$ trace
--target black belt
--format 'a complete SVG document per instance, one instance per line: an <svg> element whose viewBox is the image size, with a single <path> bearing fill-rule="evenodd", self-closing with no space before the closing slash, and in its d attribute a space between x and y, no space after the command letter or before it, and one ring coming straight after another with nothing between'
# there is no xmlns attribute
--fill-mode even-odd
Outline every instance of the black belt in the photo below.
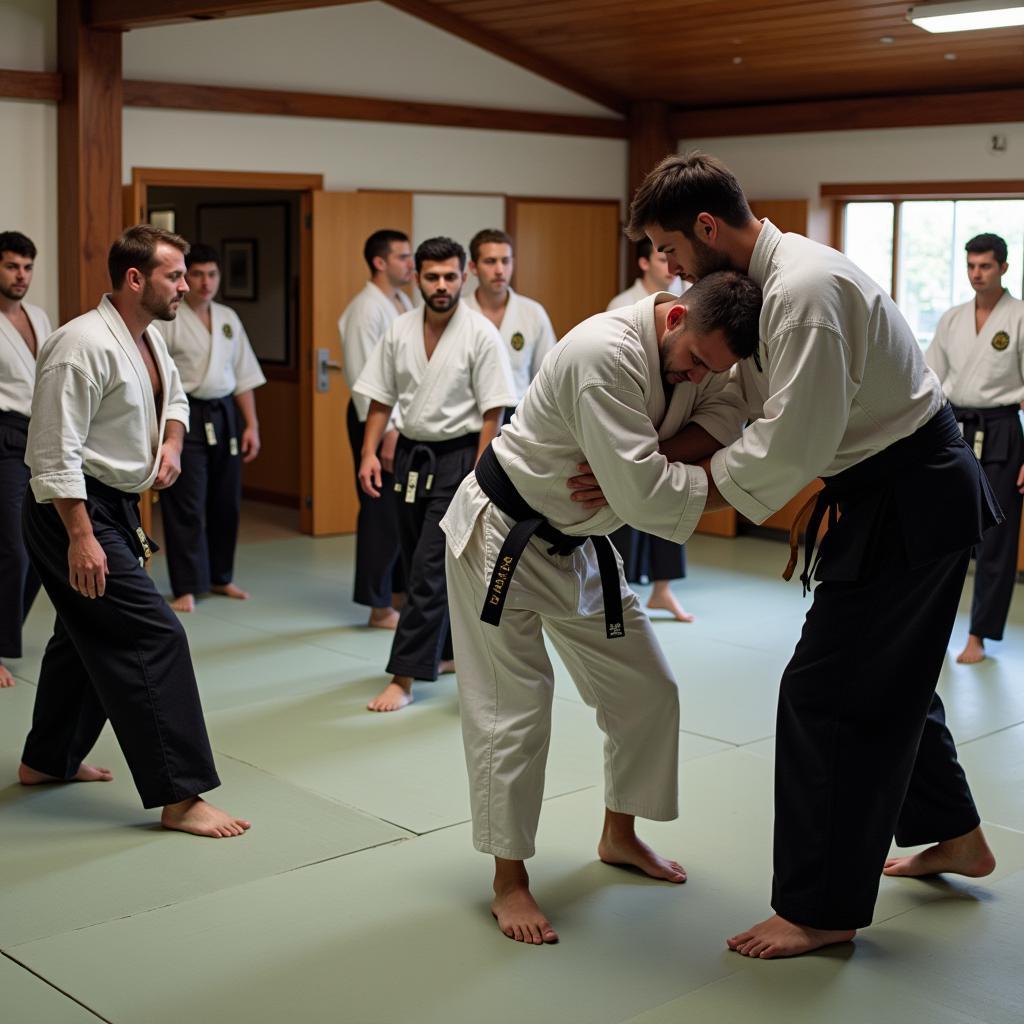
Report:
<svg viewBox="0 0 1024 1024"><path fill-rule="evenodd" d="M825 487L809 498L790 527L791 556L782 577L788 581L792 575L798 559L799 534L805 532L805 549L804 568L800 577L805 593L812 588L812 581L820 556L815 554L819 531L827 515L826 529L837 520L841 501L857 493L883 485L940 448L963 440L951 407L948 403L912 434L897 441L881 451L832 477L822 478Z"/></svg>
<svg viewBox="0 0 1024 1024"><path fill-rule="evenodd" d="M548 555L567 555L590 539L593 543L597 554L604 600L607 638L611 639L624 636L623 616L618 568L613 547L607 536L570 536L556 529L543 516L528 505L518 492L489 445L477 463L475 474L480 487L497 508L515 521L498 554L490 580L481 616L482 621L498 627L511 580L519 560L532 536L536 535L549 544Z"/></svg>
<svg viewBox="0 0 1024 1024"><path fill-rule="evenodd" d="M134 534L134 539L138 542L140 554L140 563L148 562L158 547L146 534L141 525L138 514L139 494L121 491L86 474L85 481L87 494L94 499L98 499L107 506L113 505L121 514L122 521L126 528Z"/></svg>
<svg viewBox="0 0 1024 1024"><path fill-rule="evenodd" d="M230 424L231 418L229 404L234 396L230 395L211 399L203 399L187 395L190 409L190 421L196 412L204 426L204 432L207 445L215 447L217 443L216 429L213 422L212 413L214 409L223 409ZM231 455L237 454L237 438L233 436L229 439L231 446Z"/></svg>
<svg viewBox="0 0 1024 1024"><path fill-rule="evenodd" d="M6 425L17 429L23 432L27 432L30 422L30 418L14 411L0 410L0 425Z"/></svg>
<svg viewBox="0 0 1024 1024"><path fill-rule="evenodd" d="M479 433L470 433L442 441L415 441L400 433L396 446L396 453L408 453L405 480L395 478L394 489L396 493L405 492L404 501L409 504L415 503L419 490L419 479L423 472L415 467L425 462L426 477L422 493L425 497L432 490L436 470L437 458L453 452L469 449L476 449L479 444Z"/></svg>
<svg viewBox="0 0 1024 1024"><path fill-rule="evenodd" d="M1020 412L1020 406L1016 404L990 408L951 406L955 419L963 425L963 435L966 442L974 451L976 457L980 460L983 454L985 434L990 424L1017 419Z"/></svg>

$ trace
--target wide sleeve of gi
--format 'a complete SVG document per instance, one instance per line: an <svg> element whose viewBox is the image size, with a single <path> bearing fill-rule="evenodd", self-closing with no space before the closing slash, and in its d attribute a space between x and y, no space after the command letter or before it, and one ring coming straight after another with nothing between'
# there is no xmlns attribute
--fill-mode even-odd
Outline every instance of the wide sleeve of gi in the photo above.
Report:
<svg viewBox="0 0 1024 1024"><path fill-rule="evenodd" d="M347 310L339 320L339 331L343 356L342 365L346 381L353 392L353 400L359 419L365 421L369 409L370 399L355 393L354 388L363 371L383 332L387 330L387 325L383 318L377 315L376 308L367 309L365 304L361 303L353 309Z"/></svg>
<svg viewBox="0 0 1024 1024"><path fill-rule="evenodd" d="M851 352L844 338L830 326L799 324L784 328L764 346L770 354L771 393L765 401L761 417L747 427L738 441L714 454L711 461L712 476L720 493L732 506L754 523L760 523L794 497L813 478L822 474L833 460L848 423L850 410L858 385L850 372Z"/></svg>
<svg viewBox="0 0 1024 1024"><path fill-rule="evenodd" d="M401 340L392 324L385 333L379 344L372 349L358 377L352 387L353 394L363 396L369 409L369 400L375 400L389 407L395 406L399 397L399 393L395 369L395 349Z"/></svg>
<svg viewBox="0 0 1024 1024"><path fill-rule="evenodd" d="M240 320L236 321L238 332L238 342L233 366L236 379L235 395L250 391L265 384L266 380L245 329Z"/></svg>
<svg viewBox="0 0 1024 1024"><path fill-rule="evenodd" d="M486 334L482 327L473 360L471 372L473 389L478 409L482 415L491 409L516 405L518 401L514 385L511 365L504 342L496 328L488 323Z"/></svg>
<svg viewBox="0 0 1024 1024"><path fill-rule="evenodd" d="M536 344L533 351L531 362L531 380L538 372L541 364L546 355L557 345L557 338L549 317L545 310L538 303L537 314L538 335Z"/></svg>
<svg viewBox="0 0 1024 1024"><path fill-rule="evenodd" d="M948 348L950 333L951 309L941 316L932 339L924 353L926 363L936 374L941 382L945 383L949 370L949 359Z"/></svg>
<svg viewBox="0 0 1024 1024"><path fill-rule="evenodd" d="M621 369L614 384L598 382L584 386L576 402L577 439L611 509L627 524L670 541L683 542L692 534L704 510L707 496L707 476L701 468L680 463L672 464L659 452L657 432L650 418L638 379ZM647 372L638 364L636 374Z"/></svg>
<svg viewBox="0 0 1024 1024"><path fill-rule="evenodd" d="M717 373L706 376L699 386L694 408L687 424L697 424L723 445L729 445L740 437L748 416L748 406L739 387L730 385L730 373Z"/></svg>
<svg viewBox="0 0 1024 1024"><path fill-rule="evenodd" d="M56 498L86 499L87 495L84 475L82 451L94 416L102 399L102 388L81 368L65 361L48 365L37 378L34 394L26 460L31 470L31 488L38 503L47 503Z"/></svg>

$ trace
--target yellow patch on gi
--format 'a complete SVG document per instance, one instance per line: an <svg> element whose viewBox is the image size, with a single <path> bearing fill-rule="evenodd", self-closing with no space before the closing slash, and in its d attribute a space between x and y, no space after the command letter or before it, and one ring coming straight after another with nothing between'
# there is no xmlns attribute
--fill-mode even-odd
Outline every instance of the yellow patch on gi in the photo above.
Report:
<svg viewBox="0 0 1024 1024"><path fill-rule="evenodd" d="M524 335L520 332L514 332L510 341L511 347L517 352L522 350L525 345L525 340Z"/></svg>
<svg viewBox="0 0 1024 1024"><path fill-rule="evenodd" d="M233 330L230 324L224 323L222 329L223 333L226 338L231 339L233 336Z"/></svg>
<svg viewBox="0 0 1024 1024"><path fill-rule="evenodd" d="M998 351L1003 351L1008 348L1010 341L1009 334L1003 330L996 333L991 342L992 347Z"/></svg>

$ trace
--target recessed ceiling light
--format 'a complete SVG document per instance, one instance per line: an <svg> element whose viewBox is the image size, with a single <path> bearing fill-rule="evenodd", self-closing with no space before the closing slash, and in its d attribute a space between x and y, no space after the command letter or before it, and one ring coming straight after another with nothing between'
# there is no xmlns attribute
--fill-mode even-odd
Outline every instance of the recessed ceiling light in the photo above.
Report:
<svg viewBox="0 0 1024 1024"><path fill-rule="evenodd" d="M895 42L895 38L887 35L880 38L879 42L884 45L890 45Z"/></svg>
<svg viewBox="0 0 1024 1024"><path fill-rule="evenodd" d="M735 65L739 65L743 63L743 56L736 56L732 58L732 63Z"/></svg>
<svg viewBox="0 0 1024 1024"><path fill-rule="evenodd" d="M981 30L1024 25L1024 5L1012 3L1008 0L959 0L959 2L937 3L910 8L907 13L907 19L924 30L936 33Z"/></svg>
<svg viewBox="0 0 1024 1024"><path fill-rule="evenodd" d="M954 61L958 59L957 54L953 52L948 52L944 54L944 59L948 61Z"/></svg>

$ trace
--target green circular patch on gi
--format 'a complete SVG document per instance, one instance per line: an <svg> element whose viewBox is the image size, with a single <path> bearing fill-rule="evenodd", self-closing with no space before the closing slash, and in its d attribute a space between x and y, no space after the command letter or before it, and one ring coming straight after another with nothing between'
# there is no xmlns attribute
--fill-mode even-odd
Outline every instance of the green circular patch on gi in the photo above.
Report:
<svg viewBox="0 0 1024 1024"><path fill-rule="evenodd" d="M225 323L222 328L224 336L230 340L233 336L233 330L230 324Z"/></svg>
<svg viewBox="0 0 1024 1024"><path fill-rule="evenodd" d="M998 351L1003 351L1008 348L1010 341L1009 335L1006 331L1001 331L996 333L991 342L992 347Z"/></svg>
<svg viewBox="0 0 1024 1024"><path fill-rule="evenodd" d="M510 341L511 347L517 352L522 350L525 345L525 340L524 335L520 332L514 332Z"/></svg>

